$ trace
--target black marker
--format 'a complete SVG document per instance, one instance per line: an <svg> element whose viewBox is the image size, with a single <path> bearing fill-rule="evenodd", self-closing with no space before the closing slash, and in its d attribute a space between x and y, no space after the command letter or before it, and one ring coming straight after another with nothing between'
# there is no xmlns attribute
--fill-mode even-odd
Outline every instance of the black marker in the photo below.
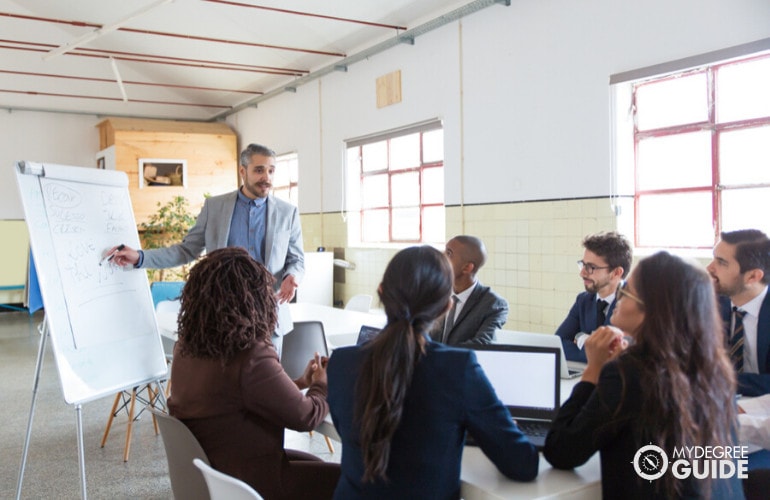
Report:
<svg viewBox="0 0 770 500"><path fill-rule="evenodd" d="M122 250L126 247L125 246L124 244L120 244L116 249L115 251L108 255L104 257L100 263L98 264L101 266L108 262L112 260L117 252Z"/></svg>

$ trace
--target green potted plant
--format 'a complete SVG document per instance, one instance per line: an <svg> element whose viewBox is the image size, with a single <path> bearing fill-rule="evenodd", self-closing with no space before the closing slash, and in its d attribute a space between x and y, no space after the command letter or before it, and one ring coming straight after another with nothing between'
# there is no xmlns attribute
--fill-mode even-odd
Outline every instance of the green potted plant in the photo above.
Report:
<svg viewBox="0 0 770 500"><path fill-rule="evenodd" d="M142 245L144 249L163 248L181 241L195 222L195 218L189 210L189 204L186 198L182 196L176 196L166 203L157 202L158 210L145 222L140 224L141 230ZM149 281L186 281L189 266L185 265L176 268L166 269L151 269L147 270Z"/></svg>

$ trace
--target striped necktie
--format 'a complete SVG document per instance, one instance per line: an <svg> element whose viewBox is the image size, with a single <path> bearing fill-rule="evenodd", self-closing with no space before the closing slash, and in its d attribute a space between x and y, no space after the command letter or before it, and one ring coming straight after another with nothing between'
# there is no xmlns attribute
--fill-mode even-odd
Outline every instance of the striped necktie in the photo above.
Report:
<svg viewBox="0 0 770 500"><path fill-rule="evenodd" d="M730 357L737 373L742 372L743 366L743 350L745 338L743 322L743 318L746 312L733 306L733 326L732 333L729 340L729 349Z"/></svg>

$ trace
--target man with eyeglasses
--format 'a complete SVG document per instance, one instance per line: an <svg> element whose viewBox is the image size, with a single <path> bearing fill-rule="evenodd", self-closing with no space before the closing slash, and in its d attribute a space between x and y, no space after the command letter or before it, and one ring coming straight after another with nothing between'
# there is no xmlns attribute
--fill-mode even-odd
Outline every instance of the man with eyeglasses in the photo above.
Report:
<svg viewBox="0 0 770 500"><path fill-rule="evenodd" d="M719 304L725 325L726 345L737 374L738 392L745 396L757 396L770 393L770 295L767 290L770 277L770 240L766 234L756 229L746 229L722 233L713 251L713 258L707 269L712 278L719 297Z"/></svg>
<svg viewBox="0 0 770 500"><path fill-rule="evenodd" d="M555 333L561 338L566 358L571 361L587 362L583 346L584 342L593 331L600 326L607 325L614 309L618 287L629 272L632 260L632 250L629 241L619 233L613 231L599 233L587 236L583 239L584 255L578 262L579 273L586 291L580 293L565 319Z"/></svg>

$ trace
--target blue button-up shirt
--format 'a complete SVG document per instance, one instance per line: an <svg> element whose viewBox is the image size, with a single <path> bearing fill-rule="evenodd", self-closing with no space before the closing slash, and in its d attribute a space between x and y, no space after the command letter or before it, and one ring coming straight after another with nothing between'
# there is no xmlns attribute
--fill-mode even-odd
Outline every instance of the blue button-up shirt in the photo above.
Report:
<svg viewBox="0 0 770 500"><path fill-rule="evenodd" d="M252 257L259 262L264 264L267 204L267 198L259 198L252 200L246 196L239 190L231 222L227 245L231 247L236 246L245 248Z"/></svg>

